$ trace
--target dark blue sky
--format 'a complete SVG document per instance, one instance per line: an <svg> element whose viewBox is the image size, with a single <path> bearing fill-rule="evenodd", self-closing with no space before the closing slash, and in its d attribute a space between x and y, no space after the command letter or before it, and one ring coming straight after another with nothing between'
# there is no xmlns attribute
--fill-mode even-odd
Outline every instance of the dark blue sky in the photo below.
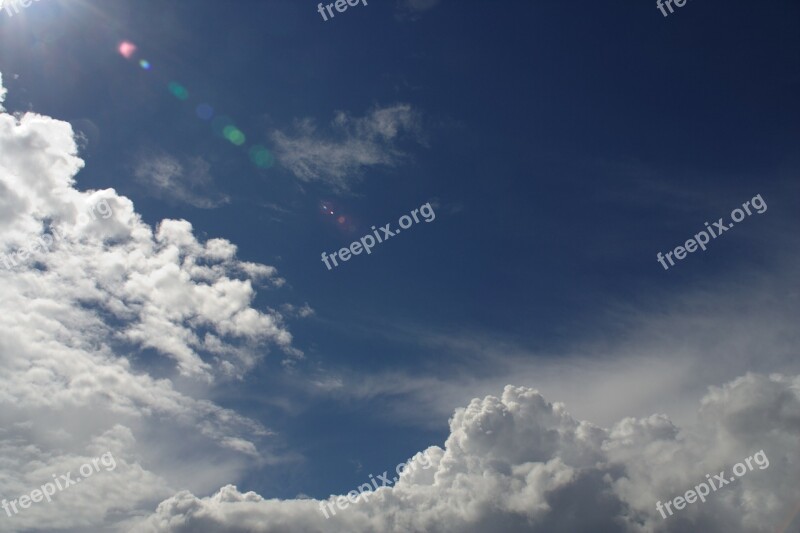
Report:
<svg viewBox="0 0 800 533"><path fill-rule="evenodd" d="M314 2L302 0L41 1L17 18L0 20L0 60L10 109L28 109L69 121L87 136L86 167L77 177L79 188L113 188L132 199L147 223L185 217L202 237L232 240L241 259L275 266L288 283L282 288L259 290L260 308L309 304L315 316L286 320L305 358L288 371L278 356L268 358L242 381L219 386L213 393L218 402L261 421L277 433L273 446L301 453L305 460L254 468L238 487L275 498L343 492L448 435L446 419L398 409L405 379L459 375L475 379L494 373L492 359L465 355L435 338L491 339L557 358L605 332L614 337L619 308L656 309L664 296L705 287L722 272L744 276L771 255L797 209L797 173L800 168L800 4L792 0L766 2L693 0L665 19L651 2L444 1L428 11L406 12L389 0L374 0L323 22ZM314 120L317 139L338 143L343 133L330 125L338 110L357 118L396 104L408 104L418 119L418 130L388 147L400 154L389 164L359 164L349 168L346 191L323 179L303 181L280 161L267 170L255 167L246 149L258 143L279 155L273 132L294 132L302 119ZM207 162L214 193L230 200L210 210L156 193L135 179L137 161L154 151ZM768 202L768 215L756 216L666 272L656 261L656 253L669 251L758 193ZM334 251L429 201L438 216L328 272L319 254ZM229 117L248 136L245 148L230 145L194 114L200 102ZM153 66L148 72L116 52L120 41L131 41ZM379 394L346 390L373 378L385 381ZM323 202L348 218L349 229L320 212ZM313 384L339 379L345 391L329 395ZM167 91L168 82L182 83L190 97L182 102Z"/></svg>

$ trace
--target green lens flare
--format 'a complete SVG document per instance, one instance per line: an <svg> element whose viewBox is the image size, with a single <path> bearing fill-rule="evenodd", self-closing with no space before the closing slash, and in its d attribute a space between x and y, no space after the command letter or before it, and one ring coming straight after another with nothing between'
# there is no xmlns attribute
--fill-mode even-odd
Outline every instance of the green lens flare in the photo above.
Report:
<svg viewBox="0 0 800 533"><path fill-rule="evenodd" d="M168 84L168 88L172 95L180 100L184 101L184 100L188 99L189 95L188 90L177 82L171 82Z"/></svg>
<svg viewBox="0 0 800 533"><path fill-rule="evenodd" d="M241 146L246 140L246 138L242 131L236 127L232 125L227 125L223 130L223 136L229 141L233 144L237 146Z"/></svg>
<svg viewBox="0 0 800 533"><path fill-rule="evenodd" d="M213 132L218 136L225 138L224 132L226 127L232 126L232 120L228 117L224 115L219 115L214 117L211 123Z"/></svg>
<svg viewBox="0 0 800 533"><path fill-rule="evenodd" d="M257 145L250 149L249 154L251 161L257 166L261 168L271 168L274 164L274 157L271 152L262 146Z"/></svg>

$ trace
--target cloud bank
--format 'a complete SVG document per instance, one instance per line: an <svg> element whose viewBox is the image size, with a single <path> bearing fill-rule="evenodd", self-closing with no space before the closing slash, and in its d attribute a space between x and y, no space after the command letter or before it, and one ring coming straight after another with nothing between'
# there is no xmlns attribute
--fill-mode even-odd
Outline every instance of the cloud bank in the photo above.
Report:
<svg viewBox="0 0 800 533"><path fill-rule="evenodd" d="M374 496L325 520L318 500L270 500L226 486L211 497L198 498L184 491L161 503L156 513L132 530L141 533L172 532L376 532L437 532L482 533L488 530L515 532L736 532L775 531L800 498L800 487L795 483L800 471L800 377L749 374L722 387L712 388L703 400L694 427L679 429L665 415L623 419L608 430L571 417L562 403L551 403L533 389L507 386L501 396L476 399L453 415L445 448L431 447L427 451L435 466L429 470L416 469L413 476L401 479L395 487L380 488ZM763 449L770 462L712 493L705 503L697 502L665 520L656 510L656 501L668 501L723 470L729 473L733 465Z"/></svg>

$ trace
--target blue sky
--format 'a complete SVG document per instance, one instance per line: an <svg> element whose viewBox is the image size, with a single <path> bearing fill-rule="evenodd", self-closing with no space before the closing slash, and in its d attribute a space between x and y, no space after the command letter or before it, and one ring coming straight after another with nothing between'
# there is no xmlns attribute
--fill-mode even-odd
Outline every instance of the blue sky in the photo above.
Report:
<svg viewBox="0 0 800 533"><path fill-rule="evenodd" d="M118 226L82 264L89 286L111 278L103 250L124 244L129 228L157 228L163 219L188 221L199 243L222 238L236 247L236 263L226 263L224 282L254 263L271 267L250 293L239 287L217 285L219 300L202 301L151 271L154 294L133 296L125 313L113 288L102 304L75 296L75 311L95 313L109 331L81 340L110 348L109 360L126 361L132 374L162 380L177 394L209 403L268 429L268 435L223 425L206 433L168 421L117 422L136 437L136 464L164 481L125 517L144 517L180 489L205 499L227 484L280 500L341 494L431 446L446 451L457 434L453 411L512 385L539 390L549 402L564 402L574 417L608 429L622 419L663 413L677 424L694 428L708 391L747 375L796 377L797 177L800 170L800 6L794 2L693 1L664 18L653 3L373 0L323 21L314 2L291 0L182 1L40 0L12 17L0 11L0 69L7 113L30 111L71 125L84 167L54 179L64 190L107 191ZM437 216L330 270L319 259L428 202ZM667 271L655 260L758 194L767 206ZM9 191L3 242L6 254L24 240L20 232L59 220L54 200L29 199L31 220L17 225ZM726 523L721 505L686 518L711 530L748 531L750 516ZM54 156L47 172L58 173L61 142L34 141L20 133L26 151ZM138 262L155 244L117 265L121 287L139 284ZM473 523L522 531L540 531L510 512ZM0 161L9 181L1 190L16 191L37 180ZM202 338L215 331L226 348L175 347L194 334ZM190 351L215 369L193 375L178 363ZM215 314L222 303L245 310L235 327ZM247 139L237 147L218 131L233 124ZM269 151L267 169L254 164L249 154L255 146ZM785 432L781 447L800 432L795 421L770 429ZM9 135L0 148L11 159L24 148ZM254 454L231 452L231 438L254 443ZM195 530L239 530L231 523L194 523ZM183 311L179 331L168 302L198 308ZM117 526L98 510L97 531ZM798 455L785 450L786 468L799 468ZM200 104L211 105L214 117L198 118ZM69 264L50 255L52 274ZM578 527L545 520L553 532ZM171 226L176 242L189 242L180 228ZM22 274L4 271L9 286ZM670 491L654 480L647 490ZM778 493L778 478L764 491ZM80 424L62 430L78 436ZM179 99L168 85L186 90ZM775 503L775 516L789 511Z"/></svg>

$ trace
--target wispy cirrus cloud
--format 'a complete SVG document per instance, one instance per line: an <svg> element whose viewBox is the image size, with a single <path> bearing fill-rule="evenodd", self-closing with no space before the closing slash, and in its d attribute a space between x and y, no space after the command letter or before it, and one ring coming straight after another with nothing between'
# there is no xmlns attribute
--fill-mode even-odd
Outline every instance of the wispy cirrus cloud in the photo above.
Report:
<svg viewBox="0 0 800 533"><path fill-rule="evenodd" d="M409 140L424 144L420 114L408 104L397 104L392 106L374 109L365 117L354 117L342 111L336 113L328 132L321 132L313 119L306 118L297 122L293 133L276 130L272 136L279 162L300 180L305 182L318 181L326 183L339 191L348 190L351 185L359 180L365 169L377 166L394 167L408 155L399 147L402 141Z"/></svg>
<svg viewBox="0 0 800 533"><path fill-rule="evenodd" d="M202 209L213 209L229 203L229 197L217 191L210 170L210 165L201 157L191 157L180 159L164 152L152 151L146 151L139 155L134 172L137 181L146 187L149 193L153 196L174 202L187 204Z"/></svg>

